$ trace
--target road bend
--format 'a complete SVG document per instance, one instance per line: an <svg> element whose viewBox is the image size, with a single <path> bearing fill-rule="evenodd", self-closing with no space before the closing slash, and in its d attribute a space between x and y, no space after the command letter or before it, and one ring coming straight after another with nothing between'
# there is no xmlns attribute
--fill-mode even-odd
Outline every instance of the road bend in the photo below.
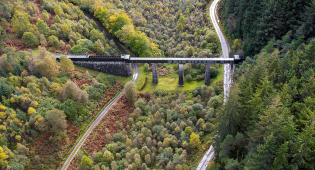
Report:
<svg viewBox="0 0 315 170"><path fill-rule="evenodd" d="M218 24L219 21L217 15L217 5L219 1L220 0L214 0L214 1L211 5L209 11L211 20L218 36L221 44L222 50L222 57L225 58L229 58L230 47L227 41ZM232 82L230 74L231 74L231 68L230 64L225 64L224 67L224 93L224 105L229 94L230 86ZM211 145L210 147L200 162L196 170L206 170L210 161L214 158L215 155L213 146Z"/></svg>

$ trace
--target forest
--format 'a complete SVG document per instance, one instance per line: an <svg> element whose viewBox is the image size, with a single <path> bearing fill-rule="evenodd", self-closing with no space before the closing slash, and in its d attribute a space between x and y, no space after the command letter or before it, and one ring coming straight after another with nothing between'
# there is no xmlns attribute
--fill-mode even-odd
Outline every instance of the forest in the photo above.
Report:
<svg viewBox="0 0 315 170"><path fill-rule="evenodd" d="M253 1L247 0L221 0L218 6L219 15L225 29L224 29L228 36L229 36L233 47L231 51L232 55L235 53L242 55L251 56L258 54L262 48L264 48L267 44L279 49L280 53L286 53L291 49L295 49L302 43L308 44L315 35L314 30L315 21L314 16L315 5L314 0L281 0L283 1L275 0L268 1L254 0ZM234 40L238 40L236 42L232 42Z"/></svg>
<svg viewBox="0 0 315 170"><path fill-rule="evenodd" d="M67 126L75 129L76 133L81 130L74 126L80 125L93 117L93 113L98 110L107 97L114 96L116 91L121 89L123 85L115 80L115 77L103 74L95 75L74 68L71 60L62 56L59 63L46 51L44 47L41 47L38 54L24 51L15 52L13 48L7 47L3 50L7 53L0 58L1 74L0 80L1 110L1 166L16 169L24 169L24 167L30 166L36 169L39 168L49 167L52 162L60 161L60 152L68 148L75 140L74 135ZM41 146L37 146L41 140L46 140ZM57 153L49 157L46 153ZM70 131L68 138L67 130Z"/></svg>
<svg viewBox="0 0 315 170"><path fill-rule="evenodd" d="M212 86L206 86L198 87L192 91L184 92L177 91L173 92L157 91L152 94L148 92L141 96L137 97L133 83L127 85L126 98L134 107L133 111L129 111L129 117L126 124L120 126L125 127L113 134L107 133L105 138L106 144L101 150L95 151L87 155L83 152L78 155L76 164L78 169L93 169L97 170L122 169L164 169L171 170L190 169L197 168L192 164L193 154L197 152L202 142L211 140L215 127L216 121L216 116L223 103L223 96L221 95L221 89L216 89ZM116 124L120 125L119 120Z"/></svg>
<svg viewBox="0 0 315 170"><path fill-rule="evenodd" d="M125 10L119 6L120 2L113 2L95 1L85 4L89 1L73 1L74 5L68 1L49 1L45 0L25 1L19 0L9 1L1 0L0 42L0 89L1 137L0 159L1 169L56 169L61 166L62 161L92 120L98 115L100 110L122 89L125 79L116 80L116 77L94 72L74 66L71 60L63 56L57 62L54 57L54 53L66 53L78 54L87 52L91 54L110 55L121 55L113 40L108 40L95 22L86 16L83 11L88 11L101 21L108 31L114 35L134 52L140 56L165 56L166 50L160 50L155 38L151 37L139 27ZM114 133L105 127L106 139L100 142L102 149L95 152L85 152L86 157L81 154L77 155L78 168L89 169L98 167L103 169L125 166L135 169L142 167L169 169L179 168L188 169L195 166L191 155L199 151L196 146L202 143L208 145L215 125L214 119L216 111L222 104L221 88L215 84L211 86L202 86L186 92L157 90L152 94L139 94L135 103L127 103L134 109L128 110L127 121L117 115L115 126L124 128ZM192 38L184 40L179 38L171 43L175 45L184 42L183 50L190 45L189 53L182 51L185 55L176 57L209 57L213 54L219 54L219 48L212 49L208 46L200 47L199 36L204 40L204 44L212 42L214 46L219 45L216 37L210 29L205 28L210 25L205 15L202 20L197 22L198 26L203 24L203 30L195 30L195 28L185 28L177 34L196 33L195 45L188 43ZM200 64L188 64L185 68L186 78L190 81L196 78L203 79L204 75L197 77L198 73L203 74L205 68ZM115 151L109 149L116 160L103 160L104 149L111 147L115 147ZM206 5L196 1L194 3L199 16ZM180 13L183 26L190 13ZM211 69L213 78L218 74L217 66ZM127 151L135 156L142 155L136 160L132 160ZM141 140L145 140L149 142L146 150ZM90 142L83 147L88 150L92 147ZM102 157L94 160L94 155L100 155L102 152ZM130 145L130 140L135 141ZM90 165L90 160L95 161ZM116 148L119 144L120 150Z"/></svg>
<svg viewBox="0 0 315 170"><path fill-rule="evenodd" d="M314 80L315 76L314 72L315 64L315 40L314 38L307 44L302 43L297 50L291 48L284 57L280 57L281 51L278 49L271 50L266 47L253 59L248 58L237 70L234 74L235 78L235 83L232 87L227 101L217 116L218 124L216 128L219 134L214 139L215 151L218 156L216 162L211 165L212 169L314 169L315 129L314 124L315 116L314 112L315 92Z"/></svg>
<svg viewBox="0 0 315 170"><path fill-rule="evenodd" d="M217 124L216 129L220 135L215 136L214 141L215 152L217 156L216 161L210 164L210 169L216 170L223 169L314 169L315 132L314 127L314 72L315 42L313 29L315 16L314 12L315 2L310 0L292 1L280 1L276 0L268 1L245 1L222 0L218 6L225 33L232 45L230 56L235 54L242 55L252 55L254 59L248 58L239 66L233 74L234 82L227 101L217 116Z"/></svg>
<svg viewBox="0 0 315 170"><path fill-rule="evenodd" d="M122 1L120 5L126 10L131 17L134 24L157 44L158 44L160 49L164 52L166 56L173 57L197 57L195 58L213 57L219 53L221 47L220 43L209 18L207 18L209 0L183 0L179 1L175 0L163 1L152 0L148 1L142 1L129 0L125 1Z"/></svg>
<svg viewBox="0 0 315 170"><path fill-rule="evenodd" d="M140 57L163 57L164 55L162 51L158 48L159 46L153 42L142 32L136 28L134 26L130 17L126 13L119 5L116 5L119 1L116 2L100 0L71 0L71 2L77 4L84 10L89 12L102 22L103 25L107 28L110 33L114 35L137 55Z"/></svg>
<svg viewBox="0 0 315 170"><path fill-rule="evenodd" d="M101 73L76 66L64 55L57 61L53 55L58 54L80 54L88 52L93 55L117 56L121 55L120 44L140 57L189 57L193 58L220 57L222 52L220 42L209 17L209 7L212 0L139 0L0 0L0 170L48 169L57 169L61 167L71 151L90 125L108 104L125 88L125 92L95 127L69 165L69 169L86 170L158 169L175 170L195 169L209 146L213 145L216 156L207 168L212 170L263 169L315 169L315 116L314 111L315 97L315 41L314 36L315 0L271 0L267 1L231 0L221 0L218 5L218 16L222 23L221 27L231 45L230 58L234 55L249 56L242 64L238 65L232 76L234 82L224 104L223 80L217 80L208 86L204 85L188 90L177 89L168 91L159 88L141 93L138 88L144 88L151 70L149 64L139 64L143 82L133 83L130 79ZM184 64L185 82L204 80L205 64ZM178 65L158 64L158 71L165 77L177 76ZM219 64L212 64L210 72L212 78L222 75ZM116 37L117 41L107 39L105 31ZM96 21L100 21L105 28L100 28Z"/></svg>
<svg viewBox="0 0 315 170"><path fill-rule="evenodd" d="M23 50L29 48L37 48L38 46L45 47L50 51L56 53L83 53L88 52L93 54L110 55L118 55L119 52L114 42L105 38L103 34L98 28L95 22L86 17L82 11L77 7L70 3L41 0L43 1L28 2L24 7L23 1L17 0L16 2L6 3L2 0L1 5L4 9L0 10L2 17L0 23L1 27L0 29L5 29L10 35L6 47L19 47L19 50ZM4 31L0 31L4 37L6 33ZM0 45L4 43L5 39L2 39Z"/></svg>
<svg viewBox="0 0 315 170"><path fill-rule="evenodd" d="M159 1L113 1L113 3L109 1L105 3L100 0L72 0L72 2L79 4L83 10L88 11L93 14L97 18L102 21L104 25L116 36L136 53L140 56L147 56L158 57L162 56L189 57L211 57L219 52L220 46L217 36L206 14L206 7L209 3L209 1L201 0L188 1L184 0L182 2L173 0L163 3ZM141 43L139 44L137 39L141 38ZM151 50L146 50L145 48L149 48Z"/></svg>

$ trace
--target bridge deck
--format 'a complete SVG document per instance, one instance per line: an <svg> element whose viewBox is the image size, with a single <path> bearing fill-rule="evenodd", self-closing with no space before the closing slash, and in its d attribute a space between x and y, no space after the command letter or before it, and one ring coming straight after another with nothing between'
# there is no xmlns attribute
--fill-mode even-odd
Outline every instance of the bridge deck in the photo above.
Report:
<svg viewBox="0 0 315 170"><path fill-rule="evenodd" d="M104 61L115 62L136 63L182 63L180 64L189 63L209 63L230 64L236 64L242 61L244 59L226 58L159 58L141 57L137 57L123 58L119 56L95 56L75 55L67 55L67 57L74 61ZM58 59L61 57L57 55L56 54L55 58Z"/></svg>
<svg viewBox="0 0 315 170"><path fill-rule="evenodd" d="M132 57L129 59L130 60L125 62L130 63L128 62L133 63L215 63L226 64L231 63L231 64L235 62L235 59L233 58L147 58L143 57L139 58L135 57Z"/></svg>

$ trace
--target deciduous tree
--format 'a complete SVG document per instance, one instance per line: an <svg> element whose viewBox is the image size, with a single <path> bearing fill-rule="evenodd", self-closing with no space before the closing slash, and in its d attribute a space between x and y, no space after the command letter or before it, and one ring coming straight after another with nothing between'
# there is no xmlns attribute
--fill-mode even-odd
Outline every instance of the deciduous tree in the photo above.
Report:
<svg viewBox="0 0 315 170"><path fill-rule="evenodd" d="M25 32L29 29L31 25L29 21L29 16L30 18L29 14L28 14L23 11L15 11L15 13L12 20L13 32L17 35L15 36L21 37L24 33Z"/></svg>
<svg viewBox="0 0 315 170"><path fill-rule="evenodd" d="M190 136L190 143L192 147L192 148L196 148L196 147L201 145L200 138L198 134L194 133L193 132Z"/></svg>
<svg viewBox="0 0 315 170"><path fill-rule="evenodd" d="M92 169L93 165L93 161L88 157L85 155L82 157L81 164L82 168L85 170L87 170Z"/></svg>
<svg viewBox="0 0 315 170"><path fill-rule="evenodd" d="M43 76L48 78L57 76L57 75L59 72L58 67L56 61L57 60L53 57L48 56L44 58L35 63L35 65L36 71L37 71Z"/></svg>
<svg viewBox="0 0 315 170"><path fill-rule="evenodd" d="M62 131L66 130L67 126L66 121L66 116L63 111L57 109L53 109L51 110L46 112L45 117L52 132L56 134L57 133L60 131Z"/></svg>
<svg viewBox="0 0 315 170"><path fill-rule="evenodd" d="M137 97L136 86L135 88L134 82L130 81L126 83L125 88L126 91L125 91L128 102L133 103L134 103Z"/></svg>
<svg viewBox="0 0 315 170"><path fill-rule="evenodd" d="M23 42L26 46L31 47L37 47L39 45L39 41L38 39L33 33L29 32L24 32L22 39L23 39Z"/></svg>
<svg viewBox="0 0 315 170"><path fill-rule="evenodd" d="M66 73L69 74L74 70L74 66L72 60L68 58L66 57L68 56L63 55L60 57L60 61L59 63L60 69L61 71Z"/></svg>
<svg viewBox="0 0 315 170"><path fill-rule="evenodd" d="M66 99L71 99L79 103L86 105L88 100L88 95L86 91L85 90L81 90L76 84L71 81L68 81L64 86L61 92L61 97L63 101L68 100Z"/></svg>

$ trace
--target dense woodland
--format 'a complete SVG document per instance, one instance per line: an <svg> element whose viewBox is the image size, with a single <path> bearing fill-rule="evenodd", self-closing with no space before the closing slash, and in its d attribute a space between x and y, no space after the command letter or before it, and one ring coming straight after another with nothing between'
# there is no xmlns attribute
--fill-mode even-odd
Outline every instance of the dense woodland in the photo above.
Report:
<svg viewBox="0 0 315 170"><path fill-rule="evenodd" d="M222 0L218 6L221 19L225 28L225 32L230 36L231 40L237 39L233 46L232 53L236 53L243 55L254 55L260 52L262 48L271 42L271 46L277 47L282 54L292 49L296 49L301 43L310 43L311 38L315 36L314 30L315 20L315 4L314 0L273 0L269 1L265 0Z"/></svg>
<svg viewBox="0 0 315 170"><path fill-rule="evenodd" d="M214 86L206 86L198 87L192 91L184 92L177 91L168 93L162 90L157 90L152 94L148 93L142 98L134 99L135 92L133 83L126 84L126 94L129 101L134 102L135 109L130 114L127 125L123 129L112 135L106 133L106 146L101 150L95 152L90 155L77 155L80 162L78 169L94 169L96 170L123 169L127 168L131 170L142 169L165 169L169 170L192 169L187 164L189 160L194 160L193 156L200 148L201 142L209 141L212 135L208 135L213 132L215 128L215 118L223 103L223 97L221 94L221 89Z"/></svg>
<svg viewBox="0 0 315 170"><path fill-rule="evenodd" d="M291 49L283 58L279 58L280 51L277 49L271 52L264 49L253 60L249 58L242 64L235 74L236 82L231 89L228 100L218 116L218 134L215 138L215 150L218 156L216 165L211 165L216 169L314 169L315 131L314 123L315 117L314 111L315 93L314 79L315 57L315 39L312 39L308 45L302 44L299 49L295 50Z"/></svg>
<svg viewBox="0 0 315 170"><path fill-rule="evenodd" d="M207 5L210 4L208 0L172 0L160 1L154 0L144 1L129 0L120 2L119 6L123 6L131 17L134 24L157 44L158 44L160 49L164 51L165 55L171 57L197 57L201 58L206 57L212 57L216 54L218 54L221 46L210 20L211 19L207 17L208 11Z"/></svg>
<svg viewBox="0 0 315 170"><path fill-rule="evenodd" d="M95 0L71 0L71 2L77 4L84 10L89 12L102 22L104 26L108 29L108 31L114 35L137 55L140 57L163 57L164 53L158 48L158 45L153 42L142 32L136 28L133 24L131 19L124 10L117 4L119 1Z"/></svg>
<svg viewBox="0 0 315 170"><path fill-rule="evenodd" d="M106 134L105 147L93 153L78 154L75 159L80 164L75 168L100 170L115 169L154 169L181 170L196 168L194 164L195 155L206 142L213 141L217 158L210 165L210 169L314 169L315 165L315 106L315 43L314 34L315 4L314 0L272 0L268 1L222 0L218 6L225 33L232 42L230 55L254 55L253 59L249 58L237 69L233 76L234 80L227 102L223 105L222 87L215 85L198 87L191 91L181 92L166 92L158 89L153 93L137 95L134 84L130 82L125 85L127 99L135 109L130 111L126 123L118 121L115 123L120 130L112 135ZM57 169L64 153L69 146L73 145L80 131L75 136L69 129L87 122L124 86L113 77L102 74L95 75L74 68L72 61L64 57L57 62L50 52L57 53L61 52L82 53L87 52L105 55L120 55L118 49L113 41L109 41L99 29L96 23L85 16L83 11L89 12L104 25L109 32L115 36L138 56L161 57L217 57L220 50L220 44L207 16L209 1L205 0L122 1L116 0L33 0L0 0L0 165L0 169L14 170L33 169ZM186 64L184 68L186 80L203 80L204 64ZM211 67L211 76L215 77L218 73L218 66Z"/></svg>
<svg viewBox="0 0 315 170"><path fill-rule="evenodd" d="M218 134L214 139L215 151L217 155L216 162L211 164L211 169L314 169L315 132L314 125L314 72L315 42L313 29L314 25L314 1L303 0L299 1L239 1L225 0L220 2L219 9L224 24L226 34L234 41L230 55L237 54L244 55L255 55L254 59L248 58L234 73L235 82L231 89L228 100L218 115L218 124L217 128Z"/></svg>
<svg viewBox="0 0 315 170"><path fill-rule="evenodd" d="M100 54L103 55L118 55L119 52L115 44L112 40L110 41L104 37L103 33L99 30L95 22L86 17L80 9L67 1L63 2L45 0L32 2L27 1L25 5L21 0L10 1L7 5L6 1L1 0L0 3L3 9L0 11L1 15L0 28L1 35L7 33L14 33L14 35L10 35L8 44L5 46L10 46L11 39L22 39L26 47L31 48L35 48L39 46L45 47L52 52L63 53L83 53L87 52ZM2 39L0 44L4 43L5 39ZM6 32L3 31L4 28Z"/></svg>
<svg viewBox="0 0 315 170"><path fill-rule="evenodd" d="M1 168L15 169L23 169L29 165L31 161L31 167L36 169L46 167L57 168L55 164L49 167L61 158L55 157L48 158L44 155L34 155L36 151L29 151L29 147L36 141L36 137L40 134L46 133L51 134L46 144L51 143L50 147L62 149L59 147L70 142L67 136L67 125L78 125L92 115L97 107L99 102L107 88L113 86L116 81L114 77L100 74L95 78L95 75L83 71L75 70L71 60L66 58L62 57L58 63L43 47L37 55L31 52L20 51L15 53L13 49L8 47L4 49L5 54L0 58L0 96L3 96L0 100L1 130L1 161ZM78 88L78 82L83 84ZM32 158L31 160L26 155ZM47 163L46 165L42 161Z"/></svg>

